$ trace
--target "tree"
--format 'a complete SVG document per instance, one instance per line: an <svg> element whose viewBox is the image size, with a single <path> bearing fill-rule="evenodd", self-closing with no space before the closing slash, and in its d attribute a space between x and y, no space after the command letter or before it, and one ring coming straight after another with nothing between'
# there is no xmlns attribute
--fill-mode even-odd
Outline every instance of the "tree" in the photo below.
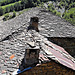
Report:
<svg viewBox="0 0 75 75"><path fill-rule="evenodd" d="M17 3L14 5L15 11L19 11L19 3Z"/></svg>
<svg viewBox="0 0 75 75"><path fill-rule="evenodd" d="M10 11L10 7L6 7L5 9L5 13L9 13Z"/></svg>
<svg viewBox="0 0 75 75"><path fill-rule="evenodd" d="M4 13L2 7L0 7L0 15L1 17Z"/></svg>
<svg viewBox="0 0 75 75"><path fill-rule="evenodd" d="M9 16L8 12L7 15L6 13L3 19L4 21L8 20Z"/></svg>
<svg viewBox="0 0 75 75"><path fill-rule="evenodd" d="M37 4L40 4L40 0L37 0Z"/></svg>
<svg viewBox="0 0 75 75"><path fill-rule="evenodd" d="M14 6L11 5L10 8L10 12L13 11L14 11Z"/></svg>
<svg viewBox="0 0 75 75"><path fill-rule="evenodd" d="M21 0L21 5L22 9L24 9L27 1L25 0Z"/></svg>
<svg viewBox="0 0 75 75"><path fill-rule="evenodd" d="M13 11L13 15L12 18L16 17L16 13L17 12Z"/></svg>

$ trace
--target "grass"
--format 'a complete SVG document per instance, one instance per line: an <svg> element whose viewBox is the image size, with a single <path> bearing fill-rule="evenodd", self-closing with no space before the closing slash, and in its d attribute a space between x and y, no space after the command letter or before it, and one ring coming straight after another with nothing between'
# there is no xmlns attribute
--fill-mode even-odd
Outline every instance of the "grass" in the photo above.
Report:
<svg viewBox="0 0 75 75"><path fill-rule="evenodd" d="M64 14L62 15L62 19L63 18L67 21L74 25L75 25L75 7L71 8L67 11L69 12L64 12ZM53 5L54 4L49 4L47 9L54 14L60 17L61 17L61 13L55 10L55 9Z"/></svg>
<svg viewBox="0 0 75 75"><path fill-rule="evenodd" d="M12 4L12 6L16 4L14 3L20 3L22 1L17 1L19 2L12 3L1 7L4 9L7 7L10 7Z"/></svg>
<svg viewBox="0 0 75 75"><path fill-rule="evenodd" d="M26 11L30 10L32 8L29 8L25 9L22 10L22 11L15 12L17 11L14 12L19 13L19 15ZM7 13L1 16L5 16L5 15L10 13L11 12Z"/></svg>
<svg viewBox="0 0 75 75"><path fill-rule="evenodd" d="M0 2L4 1L5 0L0 0Z"/></svg>
<svg viewBox="0 0 75 75"><path fill-rule="evenodd" d="M2 16L4 16L3 21L6 21L10 19L14 18L12 13L12 15L9 13L7 13ZM32 8L29 8L25 9L21 11L17 12L15 11L15 13L17 13L19 14L15 16L15 17L22 14L26 11L30 10ZM14 13L14 12L13 12L13 13Z"/></svg>
<svg viewBox="0 0 75 75"><path fill-rule="evenodd" d="M71 24L75 25L75 8L72 8L67 11L69 12L65 12L63 18L70 22Z"/></svg>

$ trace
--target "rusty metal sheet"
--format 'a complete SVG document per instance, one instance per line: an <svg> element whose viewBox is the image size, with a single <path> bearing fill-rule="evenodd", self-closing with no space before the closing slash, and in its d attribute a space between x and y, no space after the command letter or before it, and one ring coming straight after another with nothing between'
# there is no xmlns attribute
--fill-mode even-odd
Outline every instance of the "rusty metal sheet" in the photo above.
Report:
<svg viewBox="0 0 75 75"><path fill-rule="evenodd" d="M67 54L69 53L65 51L64 48L61 47L51 42L50 43L51 45L60 50L66 53Z"/></svg>
<svg viewBox="0 0 75 75"><path fill-rule="evenodd" d="M54 61L57 61L61 64L65 66L74 70L75 70L75 64L72 60L68 58L69 55L70 57L69 53L68 53L61 47L54 44L50 42L54 47L53 48L48 46L47 46L50 52L51 54L52 52L52 55L57 59ZM59 50L54 49L56 48L59 49ZM62 53L59 51L60 50L62 51ZM52 59L54 58L49 57ZM64 54L63 53L65 53L65 57ZM48 52L48 54L49 54L49 53ZM67 57L66 57L66 56L67 56Z"/></svg>

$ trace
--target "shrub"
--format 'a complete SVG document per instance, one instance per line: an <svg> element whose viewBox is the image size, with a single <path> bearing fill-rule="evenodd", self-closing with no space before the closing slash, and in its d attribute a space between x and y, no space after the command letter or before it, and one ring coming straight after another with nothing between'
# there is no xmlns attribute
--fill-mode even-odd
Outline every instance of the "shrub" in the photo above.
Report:
<svg viewBox="0 0 75 75"><path fill-rule="evenodd" d="M5 21L13 18L16 17L16 13L17 12L13 11L13 15L9 15L9 13L5 14L4 19L3 17L3 21Z"/></svg>
<svg viewBox="0 0 75 75"><path fill-rule="evenodd" d="M66 2L65 6L65 10L66 10L70 7L69 6Z"/></svg>
<svg viewBox="0 0 75 75"><path fill-rule="evenodd" d="M61 7L62 6L65 6L65 3L64 2L60 2Z"/></svg>
<svg viewBox="0 0 75 75"><path fill-rule="evenodd" d="M19 12L19 15L23 14L21 13L23 12Z"/></svg>
<svg viewBox="0 0 75 75"><path fill-rule="evenodd" d="M12 19L12 15L11 16L10 14L9 19Z"/></svg>
<svg viewBox="0 0 75 75"><path fill-rule="evenodd" d="M75 2L69 5L69 10L71 8L75 8Z"/></svg>
<svg viewBox="0 0 75 75"><path fill-rule="evenodd" d="M1 17L4 13L2 7L0 7L0 15Z"/></svg>
<svg viewBox="0 0 75 75"><path fill-rule="evenodd" d="M54 15L55 14L58 12L55 10L52 11Z"/></svg>
<svg viewBox="0 0 75 75"><path fill-rule="evenodd" d="M44 3L42 1L41 5L42 9L44 7Z"/></svg>
<svg viewBox="0 0 75 75"><path fill-rule="evenodd" d="M75 25L75 8L70 8L72 9L68 10L68 12L65 12L63 18L70 22L71 23Z"/></svg>
<svg viewBox="0 0 75 75"><path fill-rule="evenodd" d="M4 21L8 20L9 16L9 13L5 14L5 15L3 19Z"/></svg>
<svg viewBox="0 0 75 75"><path fill-rule="evenodd" d="M73 18L73 13L71 13L70 16L70 18Z"/></svg>
<svg viewBox="0 0 75 75"><path fill-rule="evenodd" d="M13 15L12 18L16 17L16 13L17 12L13 11Z"/></svg>
<svg viewBox="0 0 75 75"><path fill-rule="evenodd" d="M5 17L4 16L3 21L6 21L8 19Z"/></svg>
<svg viewBox="0 0 75 75"><path fill-rule="evenodd" d="M4 15L6 16L5 17L9 18L7 17L9 17L9 13L8 13Z"/></svg>
<svg viewBox="0 0 75 75"><path fill-rule="evenodd" d="M58 16L61 16L61 13L60 12L56 12L57 17Z"/></svg>
<svg viewBox="0 0 75 75"><path fill-rule="evenodd" d="M59 3L58 8L62 9L62 7Z"/></svg>
<svg viewBox="0 0 75 75"><path fill-rule="evenodd" d="M64 17L65 13L63 13L62 15L62 19Z"/></svg>
<svg viewBox="0 0 75 75"><path fill-rule="evenodd" d="M49 11L53 12L52 11L56 9L54 8L53 4L49 4L48 7Z"/></svg>

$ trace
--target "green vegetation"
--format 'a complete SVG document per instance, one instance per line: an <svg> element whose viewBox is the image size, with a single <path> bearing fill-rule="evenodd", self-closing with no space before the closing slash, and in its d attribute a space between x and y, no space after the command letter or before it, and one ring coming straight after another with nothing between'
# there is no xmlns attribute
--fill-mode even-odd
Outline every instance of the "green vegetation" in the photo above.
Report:
<svg viewBox="0 0 75 75"><path fill-rule="evenodd" d="M27 9L27 10L25 10L26 11L28 10L28 8L36 7L36 6L40 6L43 7L43 4L44 4L43 2L46 2L50 0L0 0L0 16L4 15L4 18L3 19L4 21L8 20L16 16L16 12L20 11L21 10L22 12L19 12L19 16L21 14L24 12L22 10L24 9ZM13 15L8 14L9 12L13 12ZM5 15L4 14L5 14Z"/></svg>
<svg viewBox="0 0 75 75"><path fill-rule="evenodd" d="M17 1L19 2L12 3L1 7L2 8L4 13L3 14L11 12L15 10L15 11L19 11L20 9L20 5L21 1Z"/></svg>
<svg viewBox="0 0 75 75"><path fill-rule="evenodd" d="M56 9L56 7L54 7L53 3L48 5L48 10L54 14L56 14L58 16L63 16L61 17L68 21L72 24L75 25L75 0L52 0L50 1L55 1L56 3L56 5L58 8L59 9L65 8L65 11L62 15L60 11L59 13Z"/></svg>
<svg viewBox="0 0 75 75"><path fill-rule="evenodd" d="M61 16L61 13L56 11L55 6L54 8L53 4L49 4L47 9L54 14L58 16Z"/></svg>
<svg viewBox="0 0 75 75"><path fill-rule="evenodd" d="M9 15L9 13L5 14L3 20L4 21L11 19L15 17L16 17L16 13L17 12L13 11L13 15Z"/></svg>
<svg viewBox="0 0 75 75"><path fill-rule="evenodd" d="M0 0L0 16L2 16L4 14L15 11L19 11L24 9L34 7L40 5L38 4L44 4L41 2L46 2L50 0ZM42 6L43 6L44 5L42 5Z"/></svg>
<svg viewBox="0 0 75 75"><path fill-rule="evenodd" d="M61 13L59 12L57 12L56 15L60 17L61 17Z"/></svg>
<svg viewBox="0 0 75 75"><path fill-rule="evenodd" d="M17 1L19 2L12 3L1 7L4 9L7 7L14 6L16 4L21 2L22 1Z"/></svg>
<svg viewBox="0 0 75 75"><path fill-rule="evenodd" d="M63 18L70 22L71 23L75 25L75 8L72 8L67 11L69 12L65 12Z"/></svg>
<svg viewBox="0 0 75 75"><path fill-rule="evenodd" d="M55 10L53 4L49 4L48 7L49 11L53 12L51 11Z"/></svg>
<svg viewBox="0 0 75 75"><path fill-rule="evenodd" d="M65 6L65 11L62 16L64 16L62 17L71 23L71 24L75 25L75 0L61 0L60 3L61 6Z"/></svg>
<svg viewBox="0 0 75 75"><path fill-rule="evenodd" d="M7 13L12 12L13 12L13 15L15 16L9 15L9 18L6 14L5 17L4 21L5 20L7 20L12 18L17 15L16 14L16 13L12 11L16 11L16 12L21 10L34 7L39 6L43 7L44 2L51 1L55 1L57 5L58 9L60 9L65 8L65 12L61 15L61 13L57 11L56 7L52 4L49 4L48 6L48 10L54 14L58 16L61 16L68 21L75 25L75 0L0 0L0 16L1 16ZM19 14L23 13L24 12L19 12Z"/></svg>
<svg viewBox="0 0 75 75"><path fill-rule="evenodd" d="M0 7L0 15L1 17L4 13L2 7Z"/></svg>
<svg viewBox="0 0 75 75"><path fill-rule="evenodd" d="M5 14L5 15L3 19L5 21L9 19L9 13Z"/></svg>
<svg viewBox="0 0 75 75"><path fill-rule="evenodd" d="M18 1L20 0L0 0L0 6L9 5L7 4L13 3Z"/></svg>
<svg viewBox="0 0 75 75"><path fill-rule="evenodd" d="M16 17L16 13L17 12L13 11L13 15L12 18Z"/></svg>

